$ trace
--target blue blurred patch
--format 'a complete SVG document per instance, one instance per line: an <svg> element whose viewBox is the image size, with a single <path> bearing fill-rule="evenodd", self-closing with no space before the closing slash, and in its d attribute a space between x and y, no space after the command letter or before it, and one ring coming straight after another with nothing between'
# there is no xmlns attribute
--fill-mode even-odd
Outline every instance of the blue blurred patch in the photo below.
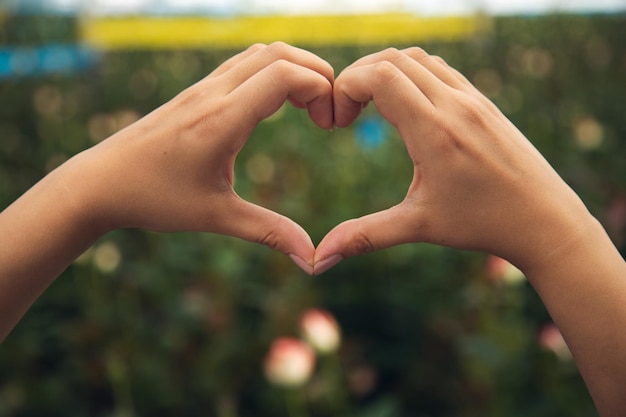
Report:
<svg viewBox="0 0 626 417"><path fill-rule="evenodd" d="M388 139L388 127L383 119L379 116L371 116L359 119L355 128L355 134L357 142L362 149L375 149L382 145Z"/></svg>
<svg viewBox="0 0 626 417"><path fill-rule="evenodd" d="M70 74L83 71L91 67L97 63L99 59L99 54L93 50L84 47L73 45L46 45L35 47L18 47L0 48L0 79L14 78L19 77L33 77L42 76L50 74Z"/></svg>

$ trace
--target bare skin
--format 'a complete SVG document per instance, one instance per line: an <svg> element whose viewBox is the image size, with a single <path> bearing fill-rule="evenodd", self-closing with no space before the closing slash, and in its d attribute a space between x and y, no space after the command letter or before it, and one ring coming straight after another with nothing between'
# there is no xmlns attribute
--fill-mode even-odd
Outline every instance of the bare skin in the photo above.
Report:
<svg viewBox="0 0 626 417"><path fill-rule="evenodd" d="M208 76L147 116L92 148L79 154L47 176L0 214L0 318L0 341L4 339L33 302L68 265L101 236L114 229L132 227L166 232L183 231L199 231L225 234L264 244L291 256L298 265L311 274L315 249L308 234L290 219L241 199L233 189L233 168L235 158L258 122L272 114L288 99L299 107L306 107L313 121L326 130L333 127L332 100L333 69L327 62L308 52L280 43L268 46L256 45L227 61Z"/></svg>
<svg viewBox="0 0 626 417"><path fill-rule="evenodd" d="M373 101L381 114L399 130L414 164L414 176L405 199L399 204L384 211L342 223L328 233L316 249L314 273L321 273L344 258L403 243L428 242L458 248L485 251L507 259L523 271L542 299L565 338L601 415L607 417L626 416L626 334L623 330L626 319L626 264L603 229L577 196L522 134L502 115L500 111L461 75L438 57L430 56L420 48L399 51L391 49L363 58L344 70L336 79L334 87L335 119L338 126L347 126L357 117L365 103Z"/></svg>
<svg viewBox="0 0 626 417"><path fill-rule="evenodd" d="M199 231L225 234L265 244L288 255L307 273L320 274L345 258L404 243L425 242L491 253L507 259L522 270L541 297L564 336L602 417L626 416L626 301L626 264L597 220L526 138L497 109L460 74L441 59L416 48L401 51L390 49L362 58L343 71L334 81L331 65L308 52L280 43L268 46L257 45L227 61L213 73L149 115L96 146L81 153L51 173L0 214L0 341L4 339L36 298L81 253L103 235L117 228L134 227L160 231ZM240 199L232 188L234 160L257 123L277 110L287 100L308 110L311 118L322 128L349 126L358 116L364 104L373 101L381 114L397 128L414 163L414 177L404 201L387 210L342 223L328 233L316 249L305 231L290 219Z"/></svg>

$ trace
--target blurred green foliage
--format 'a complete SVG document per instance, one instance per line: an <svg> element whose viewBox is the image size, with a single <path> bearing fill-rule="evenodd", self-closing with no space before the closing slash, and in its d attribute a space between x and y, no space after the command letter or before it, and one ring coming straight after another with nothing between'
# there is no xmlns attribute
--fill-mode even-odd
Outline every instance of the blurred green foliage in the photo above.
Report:
<svg viewBox="0 0 626 417"><path fill-rule="evenodd" d="M489 279L484 256L416 243L346 260L321 277L306 277L284 256L253 244L219 236L196 234L164 235L134 230L111 233L74 264L42 296L0 348L0 416L277 416L286 415L282 391L264 381L261 363L270 343L275 337L298 334L297 319L304 309L318 305L333 311L345 334L338 358L352 416L514 417L587 416L597 415L573 362L540 347L539 330L551 320L534 291L524 282L516 285ZM531 140L581 196L623 250L626 203L626 24L624 16L496 18L490 32L455 43L430 43L419 46L446 59L488 95ZM93 70L79 75L2 81L0 85L0 206L5 207L55 166L165 102L238 51L211 50L109 52ZM398 134L388 129L389 137L378 146L362 146L353 127L329 132L316 128L304 112L287 106L259 126L236 162L236 189L248 199L292 217L318 242L336 223L399 203L411 179L412 167ZM43 17L8 17L0 32L0 43L8 45L74 41L76 30L71 18ZM332 64L337 72L359 57L389 45L348 48L320 48L313 50ZM310 416L332 415L323 397L326 381L317 374L306 388ZM372 105L365 113L376 116Z"/></svg>

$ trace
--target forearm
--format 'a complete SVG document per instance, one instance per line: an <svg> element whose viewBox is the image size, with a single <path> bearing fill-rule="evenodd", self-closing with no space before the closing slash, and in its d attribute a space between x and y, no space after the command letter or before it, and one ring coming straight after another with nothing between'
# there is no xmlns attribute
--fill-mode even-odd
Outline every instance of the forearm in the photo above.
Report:
<svg viewBox="0 0 626 417"><path fill-rule="evenodd" d="M626 416L626 333L623 328L626 321L626 264L606 233L595 219L590 219L581 230L577 239L573 239L559 249L544 267L526 271L529 280L544 302L571 349L579 369L602 416Z"/></svg>
<svg viewBox="0 0 626 417"><path fill-rule="evenodd" d="M87 178L74 161L70 162L51 173L28 191L0 214L0 295L0 342L4 339L30 306L53 281L86 249L99 237L104 233L104 229L96 226L87 213L89 209L79 195L79 188L87 185Z"/></svg>
<svg viewBox="0 0 626 417"><path fill-rule="evenodd" d="M130 227L165 232L194 231L224 234L267 245L288 255L308 273L312 272L315 249L306 231L286 217L241 199L233 189L234 161L257 123L275 112L288 100L307 108L311 119L322 128L329 129L333 124L333 69L327 62L311 53L279 42L268 46L258 44L230 59L212 73L148 115L95 146L76 156L49 175L0 214L0 340L3 340L31 304L70 263L108 230Z"/></svg>

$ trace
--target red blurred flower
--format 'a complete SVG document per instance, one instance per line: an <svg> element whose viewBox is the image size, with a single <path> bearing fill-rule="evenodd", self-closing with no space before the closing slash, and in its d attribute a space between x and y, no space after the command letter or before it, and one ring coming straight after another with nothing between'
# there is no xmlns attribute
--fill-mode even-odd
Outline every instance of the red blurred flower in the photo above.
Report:
<svg viewBox="0 0 626 417"><path fill-rule="evenodd" d="M304 339L320 353L328 353L335 352L339 347L341 340L340 327L332 314L325 310L319 309L310 309L303 314L300 321L300 326Z"/></svg>
<svg viewBox="0 0 626 417"><path fill-rule="evenodd" d="M313 371L315 364L315 353L312 348L305 343L297 339L284 337L276 339L272 344L264 362L264 369L267 379L274 384L287 387L295 387L304 384L310 377Z"/></svg>

